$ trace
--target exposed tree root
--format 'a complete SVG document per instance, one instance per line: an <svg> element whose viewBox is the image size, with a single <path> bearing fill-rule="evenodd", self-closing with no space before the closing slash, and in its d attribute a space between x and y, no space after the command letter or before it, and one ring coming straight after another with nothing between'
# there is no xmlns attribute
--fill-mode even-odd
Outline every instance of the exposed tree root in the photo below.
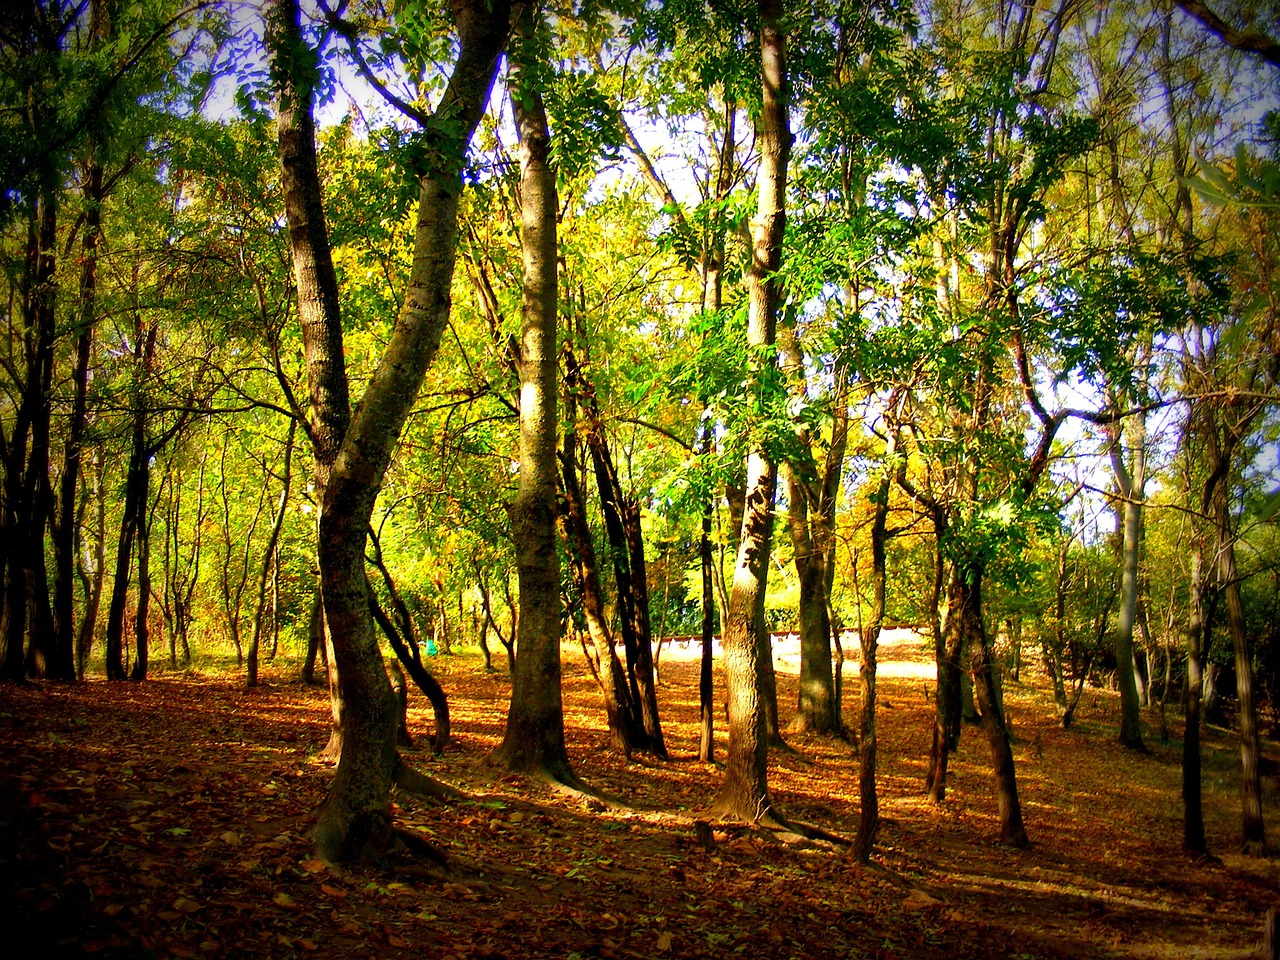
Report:
<svg viewBox="0 0 1280 960"><path fill-rule="evenodd" d="M809 824L789 820L781 815L771 803L766 806L753 817L746 817L718 802L710 811L711 816L718 818L723 822L735 822L744 829L756 832L779 843L796 846L814 845L829 848L846 848L852 843L849 839Z"/></svg>
<svg viewBox="0 0 1280 960"><path fill-rule="evenodd" d="M451 864L447 852L418 834L401 827L395 827L394 836L405 851L428 860L443 870L451 873Z"/></svg>
<svg viewBox="0 0 1280 960"><path fill-rule="evenodd" d="M416 797L427 799L462 799L467 796L463 791L410 767L398 756L393 773L393 781L397 788Z"/></svg>

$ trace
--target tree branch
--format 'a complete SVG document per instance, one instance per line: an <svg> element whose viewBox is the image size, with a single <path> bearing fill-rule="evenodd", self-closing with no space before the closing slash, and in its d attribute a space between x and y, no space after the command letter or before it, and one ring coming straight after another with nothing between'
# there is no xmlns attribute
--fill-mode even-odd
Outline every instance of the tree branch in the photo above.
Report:
<svg viewBox="0 0 1280 960"><path fill-rule="evenodd" d="M1175 4L1185 13L1198 21L1208 30L1218 36L1221 40L1234 49L1257 55L1274 66L1280 69L1280 42L1266 34L1238 31L1229 25L1211 9L1207 5L1196 0L1174 0Z"/></svg>

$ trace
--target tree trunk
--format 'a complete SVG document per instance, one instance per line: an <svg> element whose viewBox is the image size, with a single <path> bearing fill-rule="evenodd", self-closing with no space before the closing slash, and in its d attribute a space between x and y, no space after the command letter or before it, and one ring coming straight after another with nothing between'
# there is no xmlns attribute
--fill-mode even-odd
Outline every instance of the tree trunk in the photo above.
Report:
<svg viewBox="0 0 1280 960"><path fill-rule="evenodd" d="M311 109L315 54L302 40L296 0L280 0L272 12L272 51L280 97L279 134L286 208L314 418L312 429L323 496L319 527L319 555L324 603L342 707L342 752L328 796L320 809L315 835L318 852L326 859L341 861L374 859L386 853L392 842L389 792L396 765L394 703L374 633L364 566L364 545L372 510L400 433L447 323L455 254L458 194L466 147L485 106L507 30L507 4L456 1L453 6L460 38L459 57L434 116L448 119L425 132L431 166L421 176L412 266L401 310L388 344L368 384L359 412L349 420L337 292L321 200Z"/></svg>
<svg viewBox="0 0 1280 960"><path fill-rule="evenodd" d="M941 804L945 799L949 755L957 745L961 726L963 682L961 664L966 638L959 611L954 605L954 597L950 602L939 633L935 637L936 684L934 725L929 768L926 779L926 790L929 801Z"/></svg>
<svg viewBox="0 0 1280 960"><path fill-rule="evenodd" d="M825 559L815 547L810 530L808 503L809 491L796 466L787 465L788 524L794 551L794 563L799 583L798 617L800 637L800 673L796 714L789 727L791 732L840 733L842 725L835 708L834 683L831 664L830 624L827 617L826 572Z"/></svg>
<svg viewBox="0 0 1280 960"><path fill-rule="evenodd" d="M566 399L566 430L560 460L564 499L560 520L582 606L582 610L599 668L597 679L605 704L607 722L613 746L626 757L644 744L643 730L634 714L625 671L615 651L613 638L609 630L594 543L586 516L577 472L576 425L571 388Z"/></svg>
<svg viewBox="0 0 1280 960"><path fill-rule="evenodd" d="M1182 759L1182 796L1184 812L1184 849L1192 854L1207 853L1202 800L1201 754L1200 750L1202 666L1207 622L1205 609L1203 543L1200 537L1196 536L1191 557L1189 593L1189 615L1186 636L1187 651L1186 704Z"/></svg>
<svg viewBox="0 0 1280 960"><path fill-rule="evenodd" d="M1141 729L1141 703L1135 677L1133 640L1138 589L1138 568L1141 545L1141 500L1144 495L1145 479L1145 431L1140 424L1134 431L1131 471L1126 464L1121 446L1120 427L1114 428L1110 452L1115 476L1123 501L1120 507L1123 535L1122 539L1120 605L1115 636L1117 679L1121 697L1121 720L1119 738L1123 745L1138 750L1145 750Z"/></svg>
<svg viewBox="0 0 1280 960"><path fill-rule="evenodd" d="M323 651L325 642L324 635L323 602L320 582L317 577L308 619L308 643L300 678L305 685L315 684L315 665L319 654Z"/></svg>
<svg viewBox="0 0 1280 960"><path fill-rule="evenodd" d="M715 604L712 568L713 555L711 542L712 522L712 507L709 501L703 506L702 525L699 546L702 592L701 646L699 680L700 726L699 759L706 764L714 761L714 727L713 648L715 633ZM704 437L709 438L710 434L709 428L704 427Z"/></svg>
<svg viewBox="0 0 1280 960"><path fill-rule="evenodd" d="M124 665L124 626L132 568L140 531L146 520L149 478L147 434L148 411L143 392L145 373L151 366L158 330L155 324L147 331L140 318L135 327L134 356L137 382L133 400L131 436L131 451L127 467L123 507L106 633L106 674L108 680L121 681L128 678Z"/></svg>
<svg viewBox="0 0 1280 960"><path fill-rule="evenodd" d="M1213 517L1217 538L1218 573L1225 599L1227 625L1232 638L1236 672L1236 688L1239 716L1240 752L1241 758L1242 854L1258 857L1265 856L1267 852L1263 811L1260 766L1260 745L1257 724L1257 712L1253 689L1253 669L1246 622L1234 549L1236 538L1231 526L1227 485L1224 480L1217 485L1213 502Z"/></svg>
<svg viewBox="0 0 1280 960"><path fill-rule="evenodd" d="M132 681L141 681L147 678L149 662L149 614L151 594L150 555L150 499L149 495L151 451L146 451L147 455L143 459L139 495L139 507L136 532L137 548L138 588L135 621L135 656L130 676Z"/></svg>
<svg viewBox="0 0 1280 960"><path fill-rule="evenodd" d="M103 494L103 468L100 458L94 457L93 487L84 492L84 496L93 501L95 514L94 550L91 570L85 570L83 560L78 568L85 596L84 607L76 638L76 665L77 675L80 679L84 678L95 635L105 575L105 551L106 545L105 498Z"/></svg>
<svg viewBox="0 0 1280 960"><path fill-rule="evenodd" d="M1025 848L1029 843L1022 818L1013 758L1004 712L1001 705L996 674L996 667L982 616L982 581L984 570L975 565L957 572L953 582L952 602L961 621L960 631L968 636L975 693L982 725L989 744L1003 842Z"/></svg>
<svg viewBox="0 0 1280 960"><path fill-rule="evenodd" d="M511 102L519 139L521 230L523 262L522 334L520 362L520 444L517 494L510 511L518 574L519 612L511 699L504 737L495 757L509 770L536 774L558 782L576 783L565 748L560 663L561 612L558 556L555 539L557 344L557 200L554 174L550 165L550 136L538 80L534 80L536 18L542 15L533 3L522 7L514 25L509 59Z"/></svg>
<svg viewBox="0 0 1280 960"><path fill-rule="evenodd" d="M777 478L776 467L758 438L754 439L747 457L744 510L723 641L728 695L728 749L725 780L713 809L749 823L776 819L768 789L766 723L760 692L762 669L758 637L771 548L770 524ZM776 318L780 292L777 277L785 225L785 189L791 138L789 127L786 82L785 38L781 22L783 11L780 0L758 0L763 99L756 130L761 165L757 177L758 209L752 236L752 260L749 272L748 348L750 352L748 389L759 395L773 376Z"/></svg>
<svg viewBox="0 0 1280 960"><path fill-rule="evenodd" d="M859 862L866 863L870 857L879 823L876 781L877 755L876 711L877 647L885 616L887 571L886 548L888 537L887 523L891 475L886 471L876 496L871 539L873 564L873 603L870 621L860 633L861 655L860 685L862 695L860 725L859 823L852 851ZM894 457L894 444L891 436L886 449L886 463Z"/></svg>
<svg viewBox="0 0 1280 960"><path fill-rule="evenodd" d="M63 468L60 481L58 521L54 529L53 549L55 566L53 611L56 646L71 663L75 664L74 585L75 550L78 539L78 491L85 433L88 417L87 393L96 314L97 247L100 239L103 172L96 155L96 149L91 148L91 156L85 172L85 209L82 229L78 327L73 375L74 390L68 432L64 447ZM96 2L93 6L95 14L102 6Z"/></svg>
<svg viewBox="0 0 1280 960"><path fill-rule="evenodd" d="M273 563L276 557L280 534L283 526L290 493L292 454L296 430L296 421L290 420L285 448L282 485L267 543L260 566L252 634L246 655L246 687L251 689L258 684L258 671L259 651L268 599L268 587Z"/></svg>

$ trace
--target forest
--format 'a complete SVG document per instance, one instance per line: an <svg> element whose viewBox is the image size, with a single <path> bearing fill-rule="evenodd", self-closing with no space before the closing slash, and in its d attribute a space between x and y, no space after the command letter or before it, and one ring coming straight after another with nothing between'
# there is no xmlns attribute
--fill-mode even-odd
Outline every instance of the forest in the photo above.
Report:
<svg viewBox="0 0 1280 960"><path fill-rule="evenodd" d="M677 0L18 0L0 11L0 252L6 321L0 358L0 931L41 930L52 955L153 956L621 956L1070 957L1280 955L1273 833L1280 760L1280 11L1272 0Z"/></svg>

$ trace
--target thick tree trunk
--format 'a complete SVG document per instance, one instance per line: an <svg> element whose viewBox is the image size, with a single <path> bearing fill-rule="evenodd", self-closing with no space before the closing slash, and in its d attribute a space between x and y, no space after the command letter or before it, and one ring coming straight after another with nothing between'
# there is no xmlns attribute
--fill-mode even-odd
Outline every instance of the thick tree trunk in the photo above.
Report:
<svg viewBox="0 0 1280 960"><path fill-rule="evenodd" d="M524 7L515 21L510 54L511 102L519 139L522 254L524 267L520 372L520 440L518 486L510 517L516 554L520 606L511 699L504 737L495 757L509 770L536 774L562 783L576 783L565 749L560 660L561 614L559 564L555 539L557 344L557 201L554 174L550 165L550 135L538 81L533 78L536 19L540 14L533 3Z"/></svg>
<svg viewBox="0 0 1280 960"><path fill-rule="evenodd" d="M728 748L725 780L713 809L750 823L776 819L767 785L766 719L760 694L762 669L758 636L771 547L770 526L777 476L776 467L757 439L747 457L744 510L729 605L724 625L724 655L728 694ZM753 230L749 284L748 347L751 353L748 388L759 393L773 375L777 308L780 294L777 280L785 223L785 187L791 142L786 91L785 35L781 23L783 8L779 0L760 0L758 5L763 86L763 100L756 131L761 163L757 180L758 210Z"/></svg>

